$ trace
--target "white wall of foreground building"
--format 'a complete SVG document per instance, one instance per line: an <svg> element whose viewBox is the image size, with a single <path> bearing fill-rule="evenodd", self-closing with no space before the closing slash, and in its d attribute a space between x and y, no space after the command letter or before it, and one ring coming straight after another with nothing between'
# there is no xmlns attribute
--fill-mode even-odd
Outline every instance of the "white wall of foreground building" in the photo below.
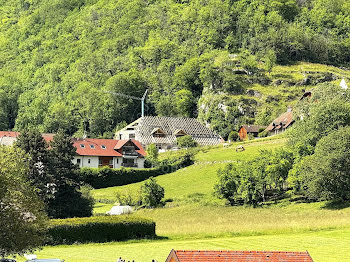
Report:
<svg viewBox="0 0 350 262"><path fill-rule="evenodd" d="M99 166L99 157L97 156L74 156L73 163L76 164L77 164L79 160L77 159L80 159L79 167L81 168L85 167L94 168L98 168ZM113 168L120 168L122 167L123 159L122 157L113 157ZM137 158L134 160L136 164L137 162L138 168L144 168L144 163L145 159L143 158Z"/></svg>
<svg viewBox="0 0 350 262"><path fill-rule="evenodd" d="M73 163L77 164L80 159L79 167L81 168L84 167L92 167L97 168L99 163L99 157L97 156L74 156Z"/></svg>

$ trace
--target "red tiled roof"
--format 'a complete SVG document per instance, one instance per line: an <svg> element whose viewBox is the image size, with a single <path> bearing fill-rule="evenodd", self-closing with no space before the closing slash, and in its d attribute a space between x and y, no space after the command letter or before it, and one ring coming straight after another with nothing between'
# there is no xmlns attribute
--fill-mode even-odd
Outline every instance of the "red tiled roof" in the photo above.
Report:
<svg viewBox="0 0 350 262"><path fill-rule="evenodd" d="M17 138L20 134L20 132L10 131L0 131L0 138L3 137L12 137ZM49 143L53 138L55 134L47 133L43 133L42 136L43 137L45 141Z"/></svg>
<svg viewBox="0 0 350 262"><path fill-rule="evenodd" d="M95 139L89 138L83 139L79 139L73 138L74 145L77 149L76 153L79 155L92 156L122 156L122 154L121 154L115 150L114 149L118 141L119 140L107 139ZM104 145L105 149L101 147Z"/></svg>
<svg viewBox="0 0 350 262"><path fill-rule="evenodd" d="M20 133L19 132L11 131L0 131L0 137L13 137L17 138L18 137Z"/></svg>
<svg viewBox="0 0 350 262"><path fill-rule="evenodd" d="M291 111L284 113L274 120L266 129L267 131L271 131L283 128L287 128L289 126L294 122L293 117L293 112ZM282 122L282 126L281 124Z"/></svg>
<svg viewBox="0 0 350 262"><path fill-rule="evenodd" d="M308 252L293 252L271 251L201 251L179 250L172 250L167 258L166 262L228 262L281 262L311 262L313 261L311 257Z"/></svg>
<svg viewBox="0 0 350 262"><path fill-rule="evenodd" d="M120 149L125 143L130 140L125 140L103 139L94 139L90 138L82 139L77 139L73 139L74 145L77 149L76 153L79 155L94 156L123 156L115 149ZM146 154L143 148L139 142L133 139L132 141L138 149L135 150L142 156L145 156ZM81 147L82 144L85 147ZM93 148L90 148L92 144Z"/></svg>

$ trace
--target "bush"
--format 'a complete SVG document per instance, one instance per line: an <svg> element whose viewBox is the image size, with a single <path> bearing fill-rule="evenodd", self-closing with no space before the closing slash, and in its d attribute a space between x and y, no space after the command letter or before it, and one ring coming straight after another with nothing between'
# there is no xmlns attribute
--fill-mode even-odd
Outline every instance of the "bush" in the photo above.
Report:
<svg viewBox="0 0 350 262"><path fill-rule="evenodd" d="M159 185L153 177L152 177L146 181L145 182L141 187L141 194L142 204L146 207L156 207L160 205L161 201L164 196L164 188Z"/></svg>
<svg viewBox="0 0 350 262"><path fill-rule="evenodd" d="M184 136L178 137L176 140L177 145L180 147L185 148L189 148L198 146L198 144L190 135L186 135Z"/></svg>
<svg viewBox="0 0 350 262"><path fill-rule="evenodd" d="M77 242L81 243L88 242L100 242L98 243L106 242L145 238L155 237L155 223L148 219L140 218L129 216L96 216L98 217L81 218L59 219L51 220L48 232L50 239L48 244L71 244Z"/></svg>
<svg viewBox="0 0 350 262"><path fill-rule="evenodd" d="M228 137L228 140L232 142L237 141L239 137L238 132L234 131L231 131Z"/></svg>
<svg viewBox="0 0 350 262"><path fill-rule="evenodd" d="M134 193L129 190L127 190L122 192L118 191L116 194L116 198L118 203L122 206L127 206L125 205L132 206L136 206L140 205L141 201L141 199L140 192L138 191Z"/></svg>
<svg viewBox="0 0 350 262"><path fill-rule="evenodd" d="M143 181L151 177L155 177L161 175L174 172L179 169L193 164L193 153L189 151L185 151L178 155L177 155L176 159L166 160L162 161L156 168L146 169L138 169L128 168L112 169L107 167L101 168L83 168L79 170L78 174L81 181L90 185L95 189L116 186L120 186Z"/></svg>

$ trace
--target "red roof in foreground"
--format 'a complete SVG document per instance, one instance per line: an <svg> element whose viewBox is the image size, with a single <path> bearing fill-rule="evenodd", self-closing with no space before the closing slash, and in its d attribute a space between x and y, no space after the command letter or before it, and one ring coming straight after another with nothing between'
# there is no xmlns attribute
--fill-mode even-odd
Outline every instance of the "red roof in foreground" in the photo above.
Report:
<svg viewBox="0 0 350 262"><path fill-rule="evenodd" d="M249 262L311 262L313 261L311 257L308 252L293 252L271 251L201 251L179 250L172 250L167 258L166 262Z"/></svg>
<svg viewBox="0 0 350 262"><path fill-rule="evenodd" d="M124 143L119 142L122 140L106 139L95 139L91 138L81 139L73 138L74 145L77 149L76 153L79 155L92 156L121 156L123 155L116 150L117 145L123 144L117 149L120 149L128 140ZM136 147L140 149L136 150L141 156L145 156L146 154L144 150L138 141L134 140L132 140Z"/></svg>

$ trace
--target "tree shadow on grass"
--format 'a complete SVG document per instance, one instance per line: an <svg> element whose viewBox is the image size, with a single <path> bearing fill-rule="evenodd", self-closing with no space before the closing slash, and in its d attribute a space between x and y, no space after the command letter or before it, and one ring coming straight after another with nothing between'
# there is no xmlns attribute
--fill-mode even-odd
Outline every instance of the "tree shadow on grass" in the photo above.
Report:
<svg viewBox="0 0 350 262"><path fill-rule="evenodd" d="M335 210L339 210L343 209L348 208L350 207L350 201L334 200L336 201L330 201L326 203L325 204L322 208L323 209Z"/></svg>

